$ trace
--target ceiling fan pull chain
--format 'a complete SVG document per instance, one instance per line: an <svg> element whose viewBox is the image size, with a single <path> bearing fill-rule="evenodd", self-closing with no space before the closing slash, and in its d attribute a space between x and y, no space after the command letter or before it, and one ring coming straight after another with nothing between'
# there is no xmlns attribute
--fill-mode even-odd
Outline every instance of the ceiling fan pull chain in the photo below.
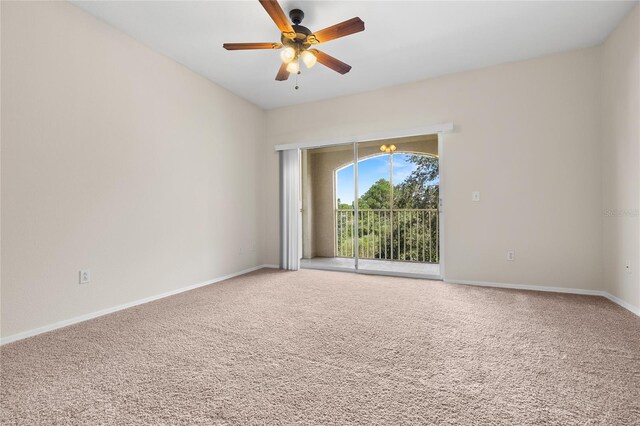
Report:
<svg viewBox="0 0 640 426"><path fill-rule="evenodd" d="M298 77L300 73L299 71L298 73L296 73L295 77L296 81L295 90L298 90L299 88L298 81Z"/></svg>

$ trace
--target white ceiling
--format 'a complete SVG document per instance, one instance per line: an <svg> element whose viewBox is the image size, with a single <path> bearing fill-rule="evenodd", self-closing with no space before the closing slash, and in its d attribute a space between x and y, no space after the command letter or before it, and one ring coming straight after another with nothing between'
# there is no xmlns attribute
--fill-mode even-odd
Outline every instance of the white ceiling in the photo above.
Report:
<svg viewBox="0 0 640 426"><path fill-rule="evenodd" d="M223 42L262 42L279 41L279 31L257 0L244 1L121 1L72 1L78 6L223 87L266 109L340 96L462 71L600 44L637 2L593 1L565 2L470 2L384 1L318 1L282 0L281 4L286 13L293 8L301 8L306 15L302 24L315 31L356 16L365 22L366 31L320 45L319 49L353 66L351 72L343 76L318 64L311 70L303 69L299 79L300 90L294 90L295 77L281 83L274 80L280 63L278 51L267 50L245 51L226 51L222 47Z"/></svg>

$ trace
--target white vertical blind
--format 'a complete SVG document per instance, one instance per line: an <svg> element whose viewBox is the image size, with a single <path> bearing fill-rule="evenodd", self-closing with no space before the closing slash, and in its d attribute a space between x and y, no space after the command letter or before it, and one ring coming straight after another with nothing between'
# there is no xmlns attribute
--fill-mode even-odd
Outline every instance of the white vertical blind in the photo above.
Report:
<svg viewBox="0 0 640 426"><path fill-rule="evenodd" d="M300 209L299 201L300 181L300 151L298 148L280 151L280 268L288 270L298 270L300 266L299 240L300 232L300 225L299 221Z"/></svg>

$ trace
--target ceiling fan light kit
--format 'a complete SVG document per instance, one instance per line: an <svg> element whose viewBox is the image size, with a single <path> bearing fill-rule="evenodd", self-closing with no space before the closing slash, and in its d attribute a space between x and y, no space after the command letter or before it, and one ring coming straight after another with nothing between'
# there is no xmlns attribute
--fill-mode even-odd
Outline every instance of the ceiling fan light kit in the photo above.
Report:
<svg viewBox="0 0 640 426"><path fill-rule="evenodd" d="M341 74L345 74L351 70L351 66L335 58L312 47L312 46L359 32L364 31L364 23L360 18L356 17L314 33L306 27L300 25L304 17L304 12L299 9L292 9L289 14L291 24L287 18L284 12L276 0L258 0L262 5L281 32L281 43L226 43L222 46L228 50L281 49L280 56L282 63L276 77L277 82L287 80L290 74L300 74L300 61L308 68L312 68L317 62Z"/></svg>

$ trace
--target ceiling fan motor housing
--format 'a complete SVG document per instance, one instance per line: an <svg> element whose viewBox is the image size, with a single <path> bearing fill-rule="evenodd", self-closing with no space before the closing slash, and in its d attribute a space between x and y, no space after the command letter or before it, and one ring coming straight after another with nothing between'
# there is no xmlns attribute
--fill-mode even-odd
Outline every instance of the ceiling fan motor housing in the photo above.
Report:
<svg viewBox="0 0 640 426"><path fill-rule="evenodd" d="M304 12L299 9L294 9L289 12L289 15L293 24L292 27L295 33L295 38L288 38L285 34L281 37L282 45L289 46L296 48L298 51L307 49L310 45L306 38L313 34L307 27L300 25L301 22L304 17Z"/></svg>
<svg viewBox="0 0 640 426"><path fill-rule="evenodd" d="M312 35L311 30L301 25L294 24L292 27L295 33L295 38L293 39L287 37L283 34L281 38L282 45L296 47L300 49L308 48L312 44L306 40L308 36Z"/></svg>
<svg viewBox="0 0 640 426"><path fill-rule="evenodd" d="M294 9L289 12L290 19L294 25L299 25L302 21L304 18L304 13L302 10L298 9Z"/></svg>

